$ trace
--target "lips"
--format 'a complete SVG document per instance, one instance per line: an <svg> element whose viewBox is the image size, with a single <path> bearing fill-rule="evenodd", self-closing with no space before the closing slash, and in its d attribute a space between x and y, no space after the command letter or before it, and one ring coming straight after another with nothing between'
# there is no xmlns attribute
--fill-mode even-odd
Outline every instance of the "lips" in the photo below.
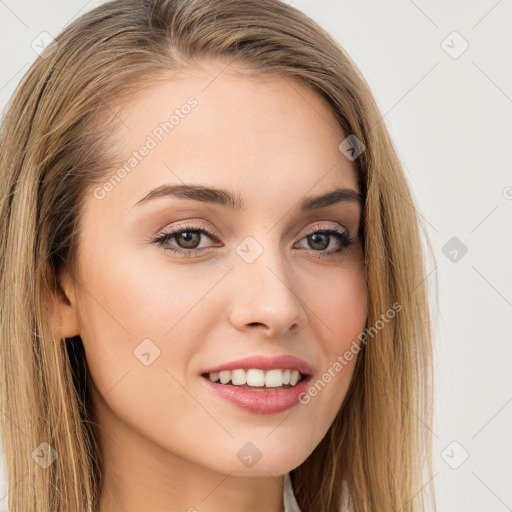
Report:
<svg viewBox="0 0 512 512"><path fill-rule="evenodd" d="M282 389L262 388L257 390L212 382L207 379L201 378L201 383L206 387L208 391L219 397L238 408L250 413L262 415L277 414L296 406L300 403L300 397L306 393L310 384L311 376L309 375L294 386Z"/></svg>
<svg viewBox="0 0 512 512"><path fill-rule="evenodd" d="M257 414L274 414L286 411L299 403L299 397L306 392L312 377L313 369L311 365L305 361L292 355L286 354L272 357L257 355L224 363L214 367L206 368L201 371L201 381L209 391L240 409ZM293 386L287 385L274 388L268 387L253 388L249 386L240 386L213 382L207 377L212 374L237 370L256 370L264 371L275 370L291 370L286 373L302 374L301 379Z"/></svg>

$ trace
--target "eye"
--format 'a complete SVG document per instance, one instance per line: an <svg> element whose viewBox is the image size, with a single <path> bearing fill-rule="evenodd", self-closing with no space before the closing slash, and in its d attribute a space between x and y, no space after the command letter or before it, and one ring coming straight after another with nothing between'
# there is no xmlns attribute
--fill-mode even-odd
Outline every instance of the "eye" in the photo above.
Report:
<svg viewBox="0 0 512 512"><path fill-rule="evenodd" d="M205 236L218 242L213 231L209 228L205 226L199 228L195 226L182 224L175 227L171 230L160 235L152 242L162 246L164 250L169 251L177 255L185 257L190 257L210 250L212 246L200 248L201 239ZM357 242L358 237L352 237L348 231L337 228L326 228L316 225L313 230L303 237L300 241L305 240L311 249L313 253L319 253L316 257L320 258L329 257L334 257L341 254L350 246ZM326 252L326 249L330 246L332 241L338 241L338 246L336 249ZM172 240L176 242L178 247L169 245Z"/></svg>
<svg viewBox="0 0 512 512"><path fill-rule="evenodd" d="M317 224L311 232L301 239L306 241L307 244L312 248L314 253L320 253L314 257L322 258L335 257L340 255L349 247L357 242L358 237L351 236L348 230L342 230L338 228L323 228ZM325 251L331 244L334 241L338 241L339 247L326 253Z"/></svg>
<svg viewBox="0 0 512 512"><path fill-rule="evenodd" d="M196 253L205 251L205 248L198 248L201 237L205 235L209 238L215 239L214 232L205 226L200 228L194 226L181 224L175 227L171 230L157 237L153 242L159 245L163 246L164 250L186 257L192 256ZM174 239L179 244L179 248L169 246L169 242Z"/></svg>

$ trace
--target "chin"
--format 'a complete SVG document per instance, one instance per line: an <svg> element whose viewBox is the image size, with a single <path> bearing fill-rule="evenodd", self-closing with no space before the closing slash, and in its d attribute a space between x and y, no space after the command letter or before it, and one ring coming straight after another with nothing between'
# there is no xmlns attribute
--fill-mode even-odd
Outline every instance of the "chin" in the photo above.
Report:
<svg viewBox="0 0 512 512"><path fill-rule="evenodd" d="M221 473L241 477L278 477L292 470L304 462L305 459L297 456L297 451L292 447L287 446L286 449L289 455L288 458L280 449L272 449L270 455L261 450L259 455L252 447L243 449L234 455L236 456L222 463L220 468L218 464L219 459L217 459L215 466L210 468ZM254 450L251 456L250 450Z"/></svg>

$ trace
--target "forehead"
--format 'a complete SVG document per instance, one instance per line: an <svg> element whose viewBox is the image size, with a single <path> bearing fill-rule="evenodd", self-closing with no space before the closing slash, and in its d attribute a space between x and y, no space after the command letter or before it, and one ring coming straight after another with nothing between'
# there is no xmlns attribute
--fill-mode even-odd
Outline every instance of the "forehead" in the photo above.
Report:
<svg viewBox="0 0 512 512"><path fill-rule="evenodd" d="M270 201L290 196L298 198L308 192L321 192L335 186L351 187L357 190L357 173L351 162L337 149L344 136L326 99L295 77L271 74L249 76L243 69L221 63L212 64L162 76L112 111L117 121L109 140L118 158L112 173L124 166L123 179L109 195L109 201L120 200L127 207L131 207L152 188L167 183L183 184L189 182L237 190L259 202L263 196Z"/></svg>

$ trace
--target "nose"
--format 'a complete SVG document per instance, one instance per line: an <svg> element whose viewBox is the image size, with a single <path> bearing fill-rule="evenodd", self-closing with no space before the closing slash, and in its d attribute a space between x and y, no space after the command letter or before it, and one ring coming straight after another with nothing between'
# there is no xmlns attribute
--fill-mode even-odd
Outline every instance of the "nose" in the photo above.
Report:
<svg viewBox="0 0 512 512"><path fill-rule="evenodd" d="M233 284L232 307L230 315L230 320L233 326L241 331L250 331L254 329L264 329L264 334L270 338L280 338L289 331L297 332L307 324L307 317L304 304L301 300L296 278L283 260L279 250L273 251L265 249L261 255L250 264L242 258L236 257L235 270L232 274Z"/></svg>

